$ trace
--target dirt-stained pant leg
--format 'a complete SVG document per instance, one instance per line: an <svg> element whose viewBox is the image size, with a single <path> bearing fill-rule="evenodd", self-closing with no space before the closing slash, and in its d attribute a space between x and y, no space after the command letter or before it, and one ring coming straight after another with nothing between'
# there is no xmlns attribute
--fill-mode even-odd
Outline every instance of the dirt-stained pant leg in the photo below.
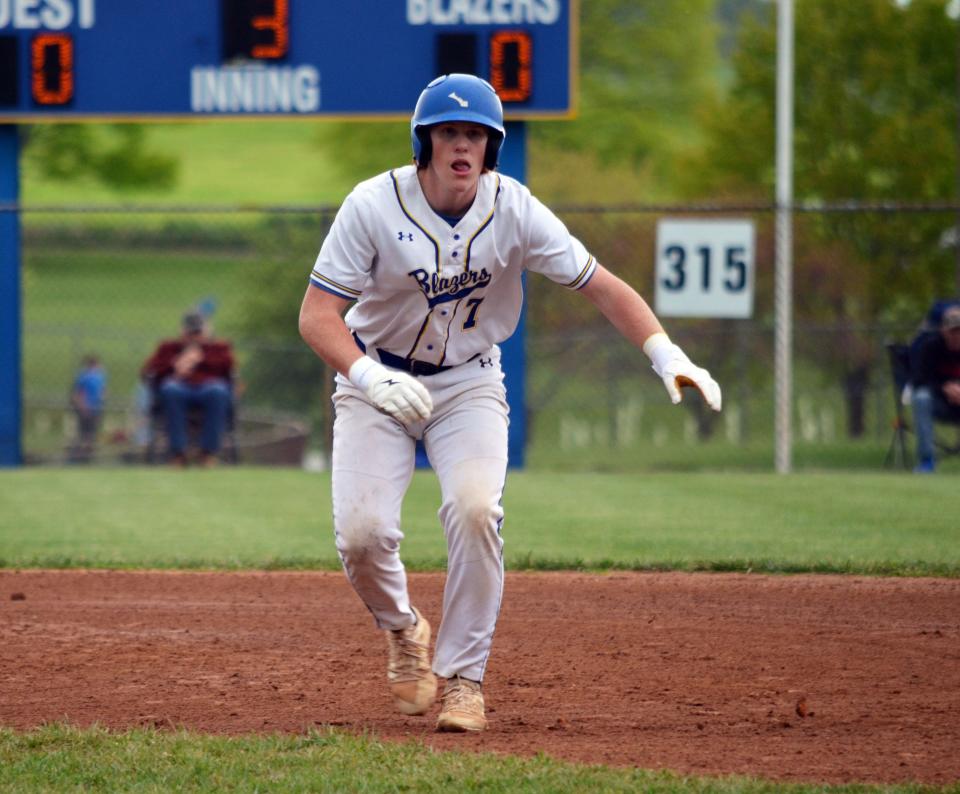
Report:
<svg viewBox="0 0 960 794"><path fill-rule="evenodd" d="M410 607L405 570L399 555L399 546L403 536L400 526L402 500L412 478L415 459L415 442L396 421L378 411L356 394L351 394L352 387L339 387L334 397L336 412L332 464L332 482L334 525L336 545L348 579L375 619L380 629L401 629L413 624L414 617Z"/></svg>
<svg viewBox="0 0 960 794"><path fill-rule="evenodd" d="M508 442L508 411L502 383L490 382L473 388L444 404L440 418L429 426L424 435L426 450L441 483L442 501L439 516L447 539L448 559L442 622L437 636L433 667L438 676L449 677L456 674L475 680L482 680L491 647L503 591L502 540L500 534L503 511L501 503L506 473Z"/></svg>

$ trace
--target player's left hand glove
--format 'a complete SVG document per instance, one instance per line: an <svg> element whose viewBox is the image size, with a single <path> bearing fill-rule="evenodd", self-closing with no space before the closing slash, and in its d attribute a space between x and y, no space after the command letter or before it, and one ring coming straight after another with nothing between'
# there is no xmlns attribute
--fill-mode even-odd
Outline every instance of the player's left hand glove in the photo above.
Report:
<svg viewBox="0 0 960 794"><path fill-rule="evenodd" d="M707 370L693 364L683 351L663 333L655 333L644 343L643 350L651 360L654 370L662 379L673 404L677 404L682 400L681 388L696 387L709 406L716 411L721 411L722 398L720 387Z"/></svg>

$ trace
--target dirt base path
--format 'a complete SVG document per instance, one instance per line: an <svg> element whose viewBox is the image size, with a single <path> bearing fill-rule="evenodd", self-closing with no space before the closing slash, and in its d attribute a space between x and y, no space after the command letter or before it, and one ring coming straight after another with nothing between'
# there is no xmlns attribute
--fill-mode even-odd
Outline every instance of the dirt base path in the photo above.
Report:
<svg viewBox="0 0 960 794"><path fill-rule="evenodd" d="M24 730L52 720L122 729L146 725L219 733L296 732L328 724L393 740L414 738L436 748L531 754L541 751L570 761L671 769L686 773L755 775L777 780L947 783L960 778L960 581L845 577L684 574L508 574L504 605L485 684L491 730L477 737L433 733L436 709L424 718L395 714L385 684L385 642L340 573L200 573L75 571L0 571L0 725ZM413 600L437 626L444 578L439 573L410 576Z"/></svg>

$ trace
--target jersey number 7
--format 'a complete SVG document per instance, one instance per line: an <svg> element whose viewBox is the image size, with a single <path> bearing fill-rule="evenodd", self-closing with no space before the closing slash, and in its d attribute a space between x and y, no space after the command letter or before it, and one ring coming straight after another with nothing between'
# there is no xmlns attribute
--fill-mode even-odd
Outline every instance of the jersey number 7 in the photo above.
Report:
<svg viewBox="0 0 960 794"><path fill-rule="evenodd" d="M469 312L467 318L464 322L462 328L464 330L470 330L476 326L476 317L479 307L483 300L483 298L472 298L467 301L467 305L469 308Z"/></svg>

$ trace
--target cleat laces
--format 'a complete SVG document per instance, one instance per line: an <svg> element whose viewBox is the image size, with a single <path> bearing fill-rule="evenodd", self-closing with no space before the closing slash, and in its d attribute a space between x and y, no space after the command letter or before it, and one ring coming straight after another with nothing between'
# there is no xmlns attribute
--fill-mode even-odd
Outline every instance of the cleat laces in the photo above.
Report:
<svg viewBox="0 0 960 794"><path fill-rule="evenodd" d="M456 676L448 682L442 695L443 711L457 711L474 712L479 714L483 713L482 697L480 685Z"/></svg>
<svg viewBox="0 0 960 794"><path fill-rule="evenodd" d="M417 641L413 637L416 627L396 632L391 631L390 652L388 675L391 682L397 683L421 680L429 670L425 663L428 655L428 648L426 644Z"/></svg>

